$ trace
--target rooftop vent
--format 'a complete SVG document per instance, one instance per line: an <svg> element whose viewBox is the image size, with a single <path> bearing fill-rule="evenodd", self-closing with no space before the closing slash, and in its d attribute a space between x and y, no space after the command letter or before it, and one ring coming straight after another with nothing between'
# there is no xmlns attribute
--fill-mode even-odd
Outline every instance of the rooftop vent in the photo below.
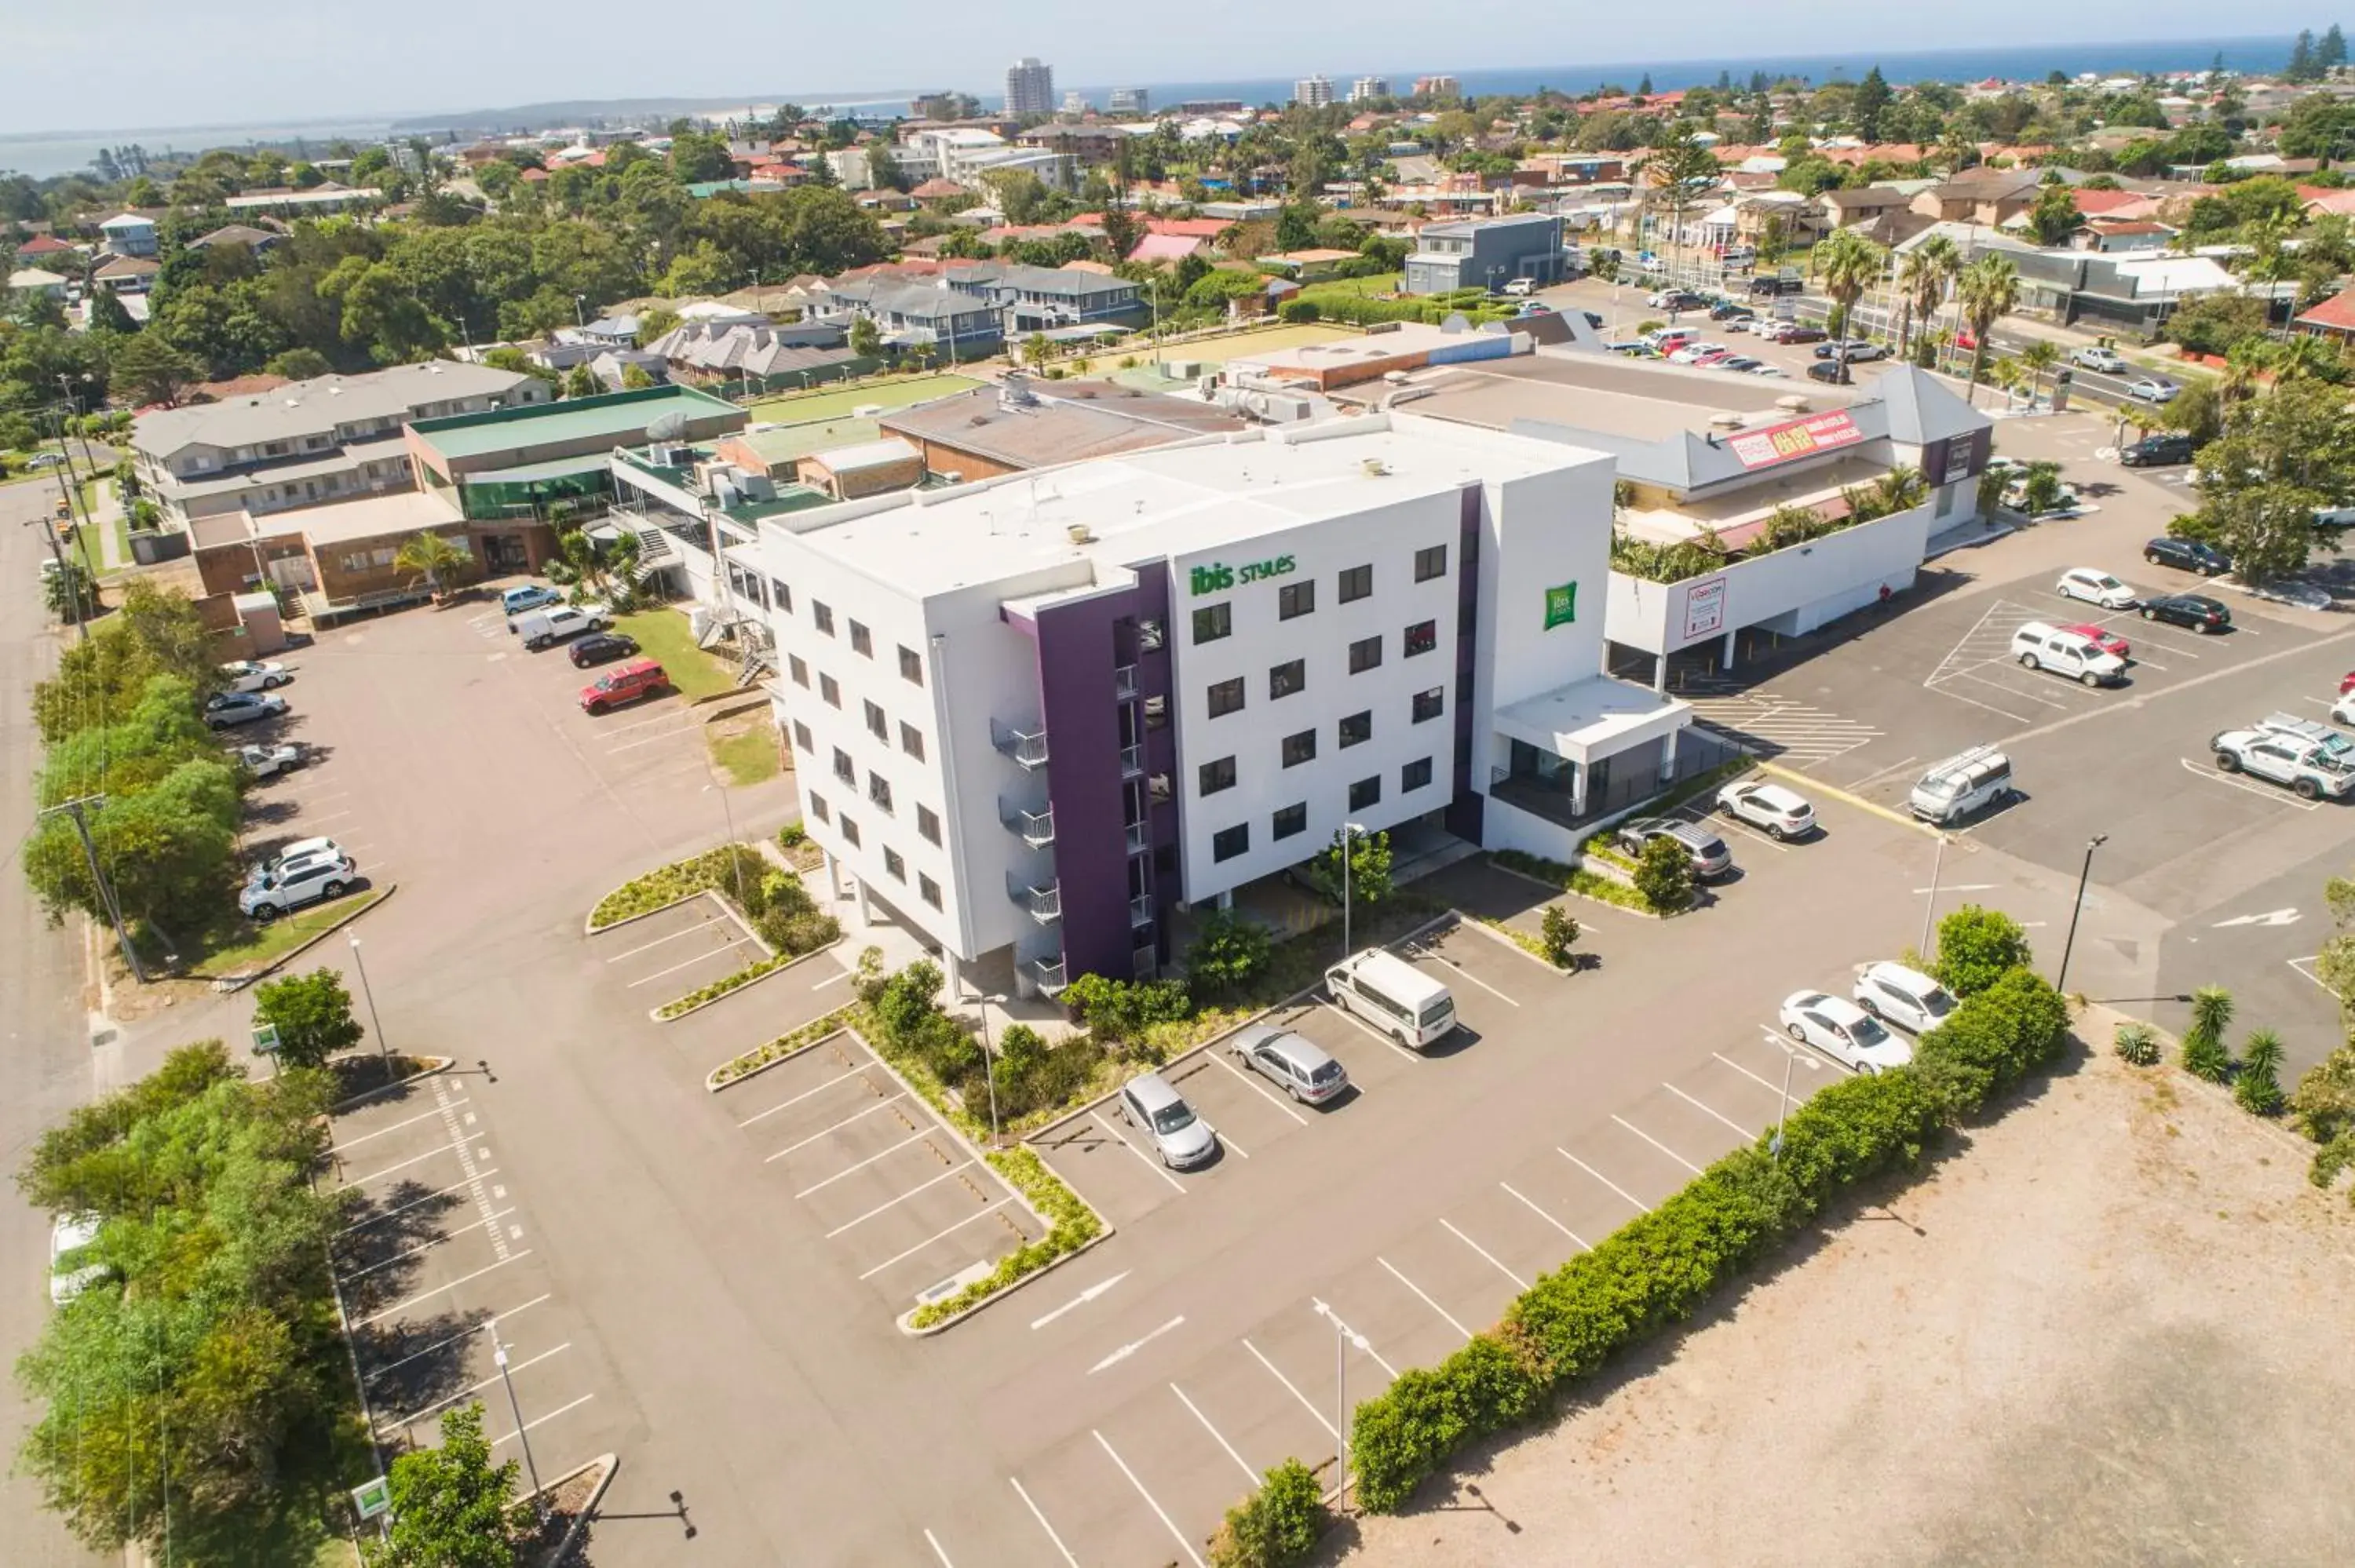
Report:
<svg viewBox="0 0 2355 1568"><path fill-rule="evenodd" d="M1708 422L1713 429L1734 429L1742 428L1745 422L1742 414L1730 411L1720 411L1710 415Z"/></svg>
<svg viewBox="0 0 2355 1568"><path fill-rule="evenodd" d="M1088 524L1082 523L1070 524L1067 533L1070 542L1075 545L1085 545L1094 542L1095 537Z"/></svg>
<svg viewBox="0 0 2355 1568"><path fill-rule="evenodd" d="M1390 475L1391 471L1387 464L1378 458L1365 459L1362 464L1362 471L1366 477L1374 478L1386 477Z"/></svg>

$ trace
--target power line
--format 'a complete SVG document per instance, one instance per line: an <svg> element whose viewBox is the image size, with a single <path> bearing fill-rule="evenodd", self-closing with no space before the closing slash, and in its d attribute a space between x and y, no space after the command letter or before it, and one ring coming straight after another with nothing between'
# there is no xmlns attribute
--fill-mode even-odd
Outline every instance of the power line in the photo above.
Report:
<svg viewBox="0 0 2355 1568"><path fill-rule="evenodd" d="M80 838L99 898L116 933L121 948L137 979L144 984L150 979L127 933L112 885L101 869L87 821L86 808L104 804L104 794L79 797L40 810L37 815L44 818L61 811L69 814Z"/></svg>

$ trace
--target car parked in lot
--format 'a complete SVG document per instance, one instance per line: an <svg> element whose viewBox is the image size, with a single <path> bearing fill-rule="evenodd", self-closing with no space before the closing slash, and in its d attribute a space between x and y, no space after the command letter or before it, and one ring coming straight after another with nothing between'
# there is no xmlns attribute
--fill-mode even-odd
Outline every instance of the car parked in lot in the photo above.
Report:
<svg viewBox="0 0 2355 1568"><path fill-rule="evenodd" d="M500 596L501 612L510 619L534 609L562 603L564 599L560 592L545 585L532 584L506 589Z"/></svg>
<svg viewBox="0 0 2355 1568"><path fill-rule="evenodd" d="M1850 339L1844 344L1845 353L1837 352L1842 345L1829 343L1817 346L1815 353L1817 357L1844 357L1851 364L1874 362L1891 357L1891 351L1887 345L1870 340ZM1827 350L1835 351L1828 355Z"/></svg>
<svg viewBox="0 0 2355 1568"><path fill-rule="evenodd" d="M1808 378L1831 385L1848 385L1852 381L1845 362L1838 360L1817 361L1808 366L1806 374Z"/></svg>
<svg viewBox="0 0 2355 1568"><path fill-rule="evenodd" d="M2020 665L2030 671L2048 671L2079 682L2089 687L2120 683L2126 679L2126 661L2106 652L2091 640L2041 622L2030 621L2017 628L2010 641L2010 652Z"/></svg>
<svg viewBox="0 0 2355 1568"><path fill-rule="evenodd" d="M2010 800L2018 794L2009 757L1994 746L1978 746L1933 765L1918 780L1908 795L1907 809L1915 816L1940 825L1950 825L1984 808Z"/></svg>
<svg viewBox="0 0 2355 1568"><path fill-rule="evenodd" d="M625 634L605 631L580 637L568 649L568 656L575 668L583 668L634 655L639 652L639 643Z"/></svg>
<svg viewBox="0 0 2355 1568"><path fill-rule="evenodd" d="M1298 1104L1324 1104L1345 1093L1349 1086L1346 1069L1321 1046L1301 1035L1264 1024L1255 1024L1238 1032L1228 1043L1236 1056L1286 1092Z"/></svg>
<svg viewBox="0 0 2355 1568"><path fill-rule="evenodd" d="M1646 302L1647 308L1680 312L1702 307L1709 302L1700 296L1681 288L1671 288L1657 291L1648 296Z"/></svg>
<svg viewBox="0 0 2355 1568"><path fill-rule="evenodd" d="M561 606L527 613L512 621L509 629L517 633L527 650L537 652L579 636L607 630L610 625L609 614L602 605Z"/></svg>
<svg viewBox="0 0 2355 1568"><path fill-rule="evenodd" d="M2327 755L2343 762L2355 761L2355 739L2326 724L2282 712L2275 712L2257 721L2254 727L2270 734L2316 747Z"/></svg>
<svg viewBox="0 0 2355 1568"><path fill-rule="evenodd" d="M2222 732L2211 739L2211 748L2218 769L2227 773L2244 773L2286 786L2306 800L2344 798L2355 786L2355 768L2318 747L2254 728Z"/></svg>
<svg viewBox="0 0 2355 1568"><path fill-rule="evenodd" d="M1220 1145L1214 1129L1199 1117L1188 1102L1158 1073L1147 1073L1129 1081L1122 1089L1117 1101L1124 1119L1147 1138L1159 1159L1173 1170L1191 1169L1208 1161L1217 1154Z"/></svg>
<svg viewBox="0 0 2355 1568"><path fill-rule="evenodd" d="M1780 1009L1780 1022L1790 1037L1822 1052L1859 1073L1874 1073L1912 1061L1912 1045L1896 1038L1855 1003L1818 991L1802 991L1788 997Z"/></svg>
<svg viewBox="0 0 2355 1568"><path fill-rule="evenodd" d="M1689 365L1706 364L1729 355L1732 351L1729 346L1722 344L1697 341L1682 345L1668 354L1669 363Z"/></svg>
<svg viewBox="0 0 2355 1568"><path fill-rule="evenodd" d="M208 728L218 732L236 726L281 717L289 711L283 698L254 693L232 693L218 694L207 702L204 717Z"/></svg>
<svg viewBox="0 0 2355 1568"><path fill-rule="evenodd" d="M2204 577L2221 575L2232 569L2231 558L2225 552L2204 541L2169 535L2151 538L2145 546L2144 557L2147 562L2195 572Z"/></svg>
<svg viewBox="0 0 2355 1568"><path fill-rule="evenodd" d="M1790 789L1770 782L1744 780L1727 785L1717 794L1717 807L1731 817L1764 831L1778 841L1805 837L1819 826L1809 802Z"/></svg>
<svg viewBox="0 0 2355 1568"><path fill-rule="evenodd" d="M238 748L236 755L241 765L255 779L264 779L304 766L307 758L306 748L298 742L289 742L274 746L248 745Z"/></svg>
<svg viewBox="0 0 2355 1568"><path fill-rule="evenodd" d="M595 715L640 698L656 696L671 689L666 672L660 662L648 659L634 659L620 665L580 690L579 702L584 712Z"/></svg>
<svg viewBox="0 0 2355 1568"><path fill-rule="evenodd" d="M2071 623L2059 626L2057 630L2085 639L2104 652L2122 660L2131 660L2131 645L2129 640L2102 627L2089 623Z"/></svg>
<svg viewBox="0 0 2355 1568"><path fill-rule="evenodd" d="M220 673L228 679L229 691L246 693L274 689L291 682L293 675L282 663L251 661L237 661L219 665Z"/></svg>
<svg viewBox="0 0 2355 1568"><path fill-rule="evenodd" d="M2105 374L2124 374L2131 368L2129 362L2115 349L2103 346L2088 346L2076 349L2070 356L2070 363L2075 366Z"/></svg>
<svg viewBox="0 0 2355 1568"><path fill-rule="evenodd" d="M1728 875L1735 869L1731 851L1722 839L1705 827L1676 818L1643 818L1622 823L1614 833L1614 842L1623 853L1639 859L1651 841L1664 837L1675 840L1688 851L1694 878L1706 882Z"/></svg>
<svg viewBox="0 0 2355 1568"><path fill-rule="evenodd" d="M260 862L249 874L249 883L260 881L297 861L314 858L336 859L344 858L344 852L332 837L315 836L288 843L276 854Z"/></svg>
<svg viewBox="0 0 2355 1568"><path fill-rule="evenodd" d="M2108 573L2093 568L2073 568L2064 572L2055 583L2055 592L2064 598L2093 603L2107 609L2126 609L2136 606L2137 596L2135 589Z"/></svg>
<svg viewBox="0 0 2355 1568"><path fill-rule="evenodd" d="M1827 334L1819 328L1794 322L1777 322L1774 332L1758 334L1771 341L1791 344L1818 344L1824 341Z"/></svg>
<svg viewBox="0 0 2355 1568"><path fill-rule="evenodd" d="M243 888L238 900L240 913L260 924L313 903L338 897L351 886L357 869L348 859L304 859Z"/></svg>
<svg viewBox="0 0 2355 1568"><path fill-rule="evenodd" d="M1727 323L1754 319L1756 313L1753 308L1746 304L1727 301L1713 306L1709 313L1713 321Z"/></svg>
<svg viewBox="0 0 2355 1568"><path fill-rule="evenodd" d="M2141 619L2188 628L2201 635L2228 629L2232 623L2229 608L2220 601L2203 595L2178 594L2160 597L2145 602L2140 609Z"/></svg>
<svg viewBox="0 0 2355 1568"><path fill-rule="evenodd" d="M2328 711L2331 721L2335 724L2355 727L2355 692L2343 690Z"/></svg>
<svg viewBox="0 0 2355 1568"><path fill-rule="evenodd" d="M1891 961L1871 963L1860 971L1852 994L1862 1009L1882 1023L1891 1024L1918 1035L1943 1023L1956 1005L1955 1001L1935 980L1907 966Z"/></svg>
<svg viewBox="0 0 2355 1568"><path fill-rule="evenodd" d="M2147 436L2120 449L2119 460L2126 467L2175 465L2191 462L2197 448L2190 436L2174 433L2158 433Z"/></svg>
<svg viewBox="0 0 2355 1568"><path fill-rule="evenodd" d="M1756 374L1765 367L1764 362L1749 355L1731 355L1715 362L1711 367L1731 373L1744 374Z"/></svg>

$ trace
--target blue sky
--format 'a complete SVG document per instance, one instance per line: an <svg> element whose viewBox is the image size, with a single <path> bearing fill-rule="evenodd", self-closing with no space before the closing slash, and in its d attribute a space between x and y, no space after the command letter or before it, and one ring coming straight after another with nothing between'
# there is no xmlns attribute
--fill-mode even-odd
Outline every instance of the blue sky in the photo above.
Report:
<svg viewBox="0 0 2355 1568"><path fill-rule="evenodd" d="M367 7L282 0L118 0L83 6L11 0L0 53L0 134L135 126L267 124L295 120L438 112L559 99L890 92L928 85L997 92L1006 60L1034 53L1055 66L1059 84L1220 79L1657 58L1813 54L1836 42L1843 52L2286 33L2331 20L2288 0L2141 0L2136 6L2057 7L2048 0L1979 0L1967 6L1896 5L1871 0L1681 0L1668 27L1652 9L1535 6L1523 0L1452 0L1438 12L1422 0L1354 0L1343 9L1222 0L1138 9L1135 26L1106 26L1107 0L1024 0L982 7L964 0L890 0L889 26L860 26L855 8L788 3L670 10L634 0L567 0L556 5L429 0ZM1178 24L1148 37L1149 23Z"/></svg>

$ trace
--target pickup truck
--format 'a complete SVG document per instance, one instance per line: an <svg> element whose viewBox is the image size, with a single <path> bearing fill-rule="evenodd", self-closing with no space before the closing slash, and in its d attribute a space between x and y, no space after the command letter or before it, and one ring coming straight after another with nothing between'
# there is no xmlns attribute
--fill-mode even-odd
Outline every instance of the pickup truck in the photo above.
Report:
<svg viewBox="0 0 2355 1568"><path fill-rule="evenodd" d="M299 743L289 742L273 746L247 745L238 748L237 756L247 770L257 779L263 779L303 767L308 759L305 748Z"/></svg>
<svg viewBox="0 0 2355 1568"><path fill-rule="evenodd" d="M2288 787L2305 800L2344 799L2355 786L2355 767L2331 755L2325 747L2262 729L2223 731L2211 738L2211 747L2218 769L2226 773L2244 773Z"/></svg>

